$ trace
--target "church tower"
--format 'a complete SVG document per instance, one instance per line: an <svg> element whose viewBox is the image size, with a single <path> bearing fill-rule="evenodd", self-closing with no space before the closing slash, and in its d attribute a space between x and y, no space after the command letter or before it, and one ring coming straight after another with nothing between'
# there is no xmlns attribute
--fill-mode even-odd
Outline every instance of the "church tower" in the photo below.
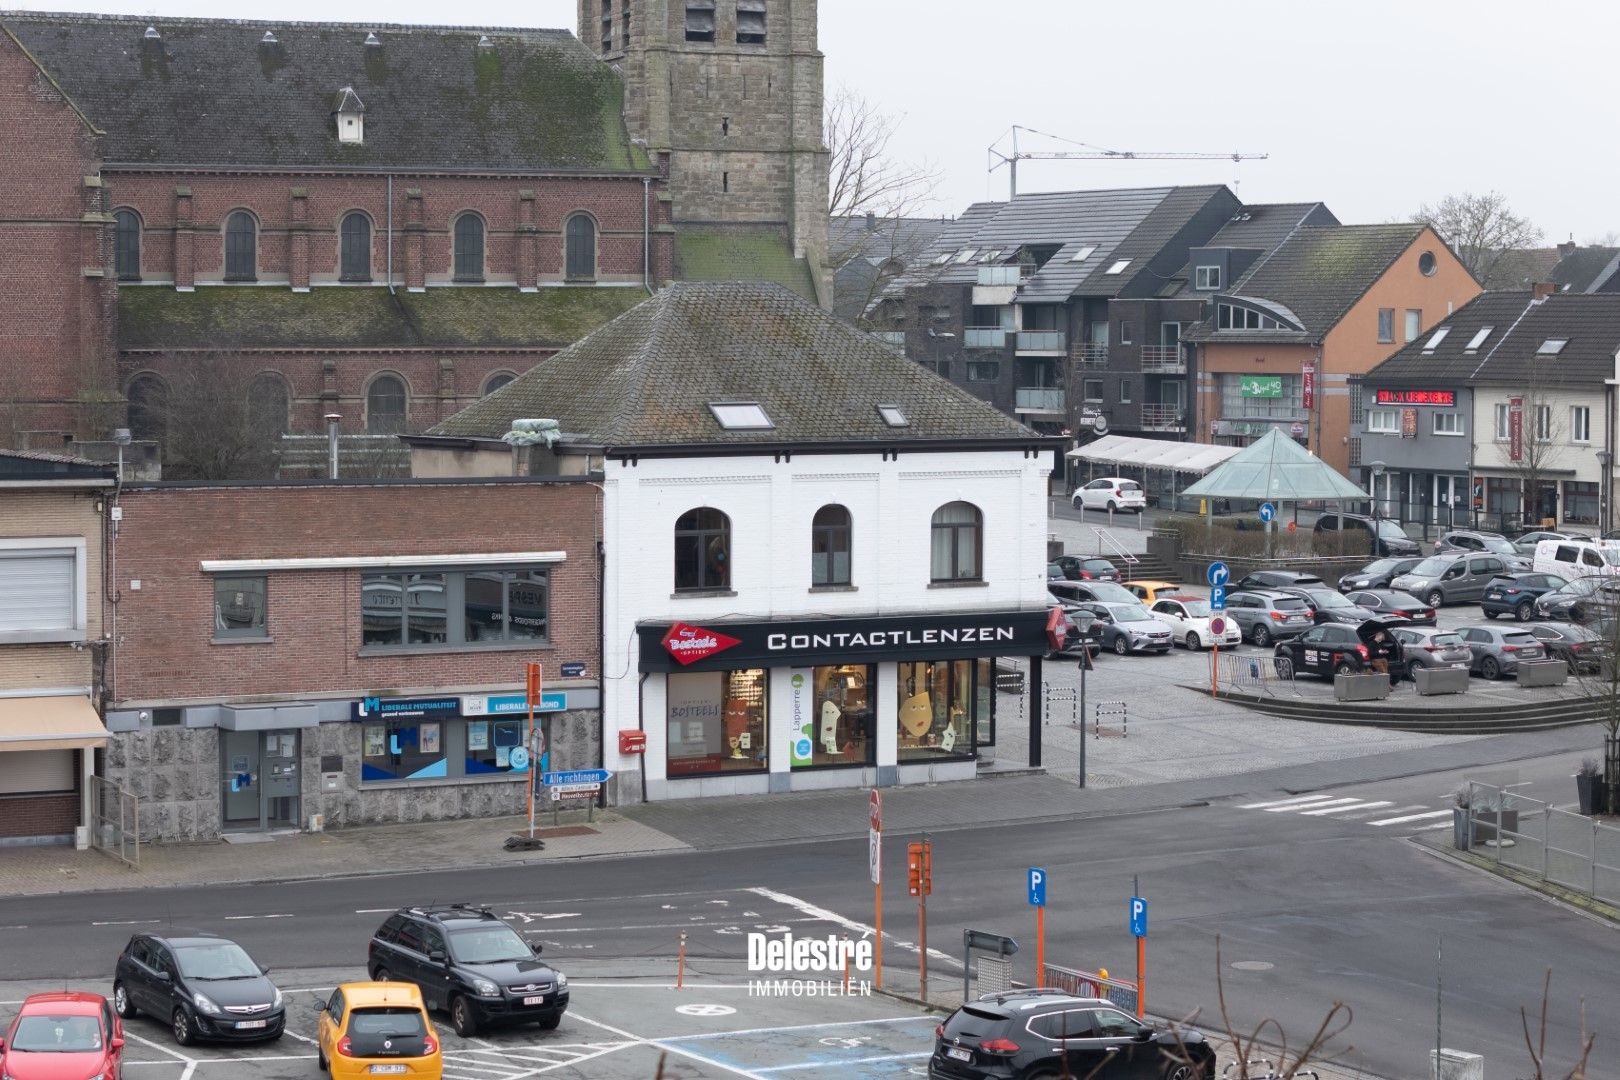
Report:
<svg viewBox="0 0 1620 1080"><path fill-rule="evenodd" d="M625 117L631 136L645 142L655 161L667 161L680 262L682 224L714 225L705 232L756 250L759 237L785 234L793 258L805 261L824 305L830 303L830 278L824 267L828 225L828 154L823 142L823 56L817 46L817 0L579 0L579 38L620 72L625 86Z"/></svg>

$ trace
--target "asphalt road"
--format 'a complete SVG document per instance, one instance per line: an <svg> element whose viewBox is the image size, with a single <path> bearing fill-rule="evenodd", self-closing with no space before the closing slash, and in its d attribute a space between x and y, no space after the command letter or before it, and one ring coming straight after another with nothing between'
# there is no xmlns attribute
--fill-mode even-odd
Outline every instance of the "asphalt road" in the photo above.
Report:
<svg viewBox="0 0 1620 1080"><path fill-rule="evenodd" d="M1620 1020L1611 1004L1620 943L1614 928L1422 851L1408 837L1435 824L1456 776L1424 776L1322 794L1389 806L1344 817L1293 810L1287 793L1263 793L1222 805L1110 819L948 832L936 836L930 946L952 952L964 926L1009 934L1027 943L1016 978L1029 977L1033 919L1025 898L1025 868L1041 864L1050 874L1046 956L1053 963L1131 973L1135 951L1124 924L1134 875L1151 905L1147 985L1150 1010L1214 1023L1218 937L1228 1004L1244 1026L1274 1017L1296 1042L1338 1000L1352 1004L1351 1060L1388 1078L1417 1076L1434 1041L1436 946L1444 936L1445 1045L1483 1053L1491 1079L1525 1076L1519 1008L1537 1006L1544 971L1554 969L1549 1038L1554 1062L1579 1039L1581 1001L1599 1041L1590 1076L1620 1076ZM0 955L5 979L104 979L117 950L134 927L169 923L230 934L276 969L358 964L381 911L398 904L467 898L492 903L538 940L566 971L570 956L637 967L673 956L682 930L695 966L744 955L747 928L767 927L819 933L866 924L872 915L864 842L821 842L735 852L707 852L561 865L286 884L273 887L216 887L0 900ZM916 921L900 886L889 889L889 964L905 968ZM1527 792L1567 802L1572 756L1526 764ZM904 836L886 836L886 880L904 882ZM1378 827L1379 813L1417 817L1409 823Z"/></svg>

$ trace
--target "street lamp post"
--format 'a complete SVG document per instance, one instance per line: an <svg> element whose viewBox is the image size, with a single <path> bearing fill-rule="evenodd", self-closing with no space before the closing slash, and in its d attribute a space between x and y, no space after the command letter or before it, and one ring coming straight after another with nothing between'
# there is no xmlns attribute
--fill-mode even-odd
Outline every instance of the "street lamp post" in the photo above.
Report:
<svg viewBox="0 0 1620 1080"><path fill-rule="evenodd" d="M1610 530L1610 508L1612 500L1612 478L1611 463L1613 459L1611 452L1605 449L1597 451L1595 456L1600 468L1598 522L1600 537Z"/></svg>

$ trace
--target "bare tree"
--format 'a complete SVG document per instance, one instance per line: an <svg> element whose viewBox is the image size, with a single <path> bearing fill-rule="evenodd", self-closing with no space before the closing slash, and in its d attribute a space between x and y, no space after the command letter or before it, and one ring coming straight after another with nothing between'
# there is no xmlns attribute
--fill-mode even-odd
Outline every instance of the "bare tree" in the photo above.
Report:
<svg viewBox="0 0 1620 1080"><path fill-rule="evenodd" d="M1492 191L1482 194L1464 193L1447 195L1436 203L1421 205L1411 220L1431 226L1448 242L1465 265L1487 289L1504 287L1495 278L1509 252L1540 245L1543 231L1527 219L1514 213L1501 193Z"/></svg>
<svg viewBox="0 0 1620 1080"><path fill-rule="evenodd" d="M210 480L268 479L276 474L278 440L287 423L288 401L279 378L254 371L243 359L227 352L187 356L167 366L176 373L167 380L165 392L149 406L152 419L159 429L166 474L174 478Z"/></svg>
<svg viewBox="0 0 1620 1080"><path fill-rule="evenodd" d="M1521 1005L1521 1021L1527 1050L1534 1070L1528 1080L1586 1080L1588 1062L1597 1036L1586 1033L1584 1002L1582 1008L1580 1041L1578 1047L1579 1055L1571 1069L1555 1077L1545 1071L1547 1026L1547 1019L1552 971L1549 967L1545 975L1537 1035L1532 1036L1529 1013Z"/></svg>
<svg viewBox="0 0 1620 1080"><path fill-rule="evenodd" d="M1507 461L1507 468L1520 482L1522 499L1520 516L1525 527L1538 527L1544 515L1540 502L1543 489L1562 456L1566 426L1559 403L1552 399L1537 372L1532 366L1531 377L1522 390L1513 395L1521 400L1520 459ZM1509 404L1511 424L1511 400Z"/></svg>

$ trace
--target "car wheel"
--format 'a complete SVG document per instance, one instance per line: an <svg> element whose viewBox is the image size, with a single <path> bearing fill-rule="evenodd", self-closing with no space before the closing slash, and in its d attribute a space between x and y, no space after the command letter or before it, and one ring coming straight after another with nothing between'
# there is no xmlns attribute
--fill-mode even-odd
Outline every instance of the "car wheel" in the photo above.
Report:
<svg viewBox="0 0 1620 1080"><path fill-rule="evenodd" d="M471 1005L465 997L457 996L452 999L449 1010L452 1027L458 1036L465 1038L470 1038L476 1035L478 1028L477 1018Z"/></svg>
<svg viewBox="0 0 1620 1080"><path fill-rule="evenodd" d="M536 1022L537 1026L542 1030L555 1030L560 1024L562 1013L558 1013L541 1017Z"/></svg>
<svg viewBox="0 0 1620 1080"><path fill-rule="evenodd" d="M1584 624L1586 621L1586 613L1584 608L1579 605L1573 605L1569 612L1569 617L1571 621L1577 624Z"/></svg>
<svg viewBox="0 0 1620 1080"><path fill-rule="evenodd" d="M1117 512L1119 508L1117 503L1113 500L1109 500L1106 505L1106 510L1111 514Z"/></svg>
<svg viewBox="0 0 1620 1080"><path fill-rule="evenodd" d="M1252 632L1252 641L1254 645L1261 648L1265 648L1270 646L1272 642L1272 636L1266 627L1262 625L1257 625Z"/></svg>
<svg viewBox="0 0 1620 1080"><path fill-rule="evenodd" d="M1186 648L1191 652L1196 652L1200 651L1201 643L1196 632L1190 632L1186 635L1185 644Z"/></svg>
<svg viewBox="0 0 1620 1080"><path fill-rule="evenodd" d="M323 1072L329 1071L330 1065L323 1048L318 1047L317 1057L319 1070Z"/></svg>
<svg viewBox="0 0 1620 1080"><path fill-rule="evenodd" d="M177 1045L184 1047L192 1045L195 1041L195 1035L184 1008L176 1008L172 1018L172 1029L174 1038Z"/></svg>
<svg viewBox="0 0 1620 1080"><path fill-rule="evenodd" d="M1437 609L1444 605L1444 595L1442 591L1438 589L1433 589L1425 596L1424 602L1429 606Z"/></svg>
<svg viewBox="0 0 1620 1080"><path fill-rule="evenodd" d="M122 983L116 983L113 990L113 1004L118 1016L124 1019L130 1019L138 1016L138 1011L132 1002L125 987Z"/></svg>
<svg viewBox="0 0 1620 1080"><path fill-rule="evenodd" d="M1193 1065L1183 1063L1172 1063L1164 1074L1164 1080L1195 1080L1202 1075L1201 1071L1195 1072Z"/></svg>
<svg viewBox="0 0 1620 1080"><path fill-rule="evenodd" d="M1125 656L1129 654L1130 648L1127 639L1122 635L1114 637L1113 648L1116 655Z"/></svg>
<svg viewBox="0 0 1620 1080"><path fill-rule="evenodd" d="M1480 671L1482 677L1488 680L1496 680L1501 674L1499 662L1493 657L1487 656L1481 660Z"/></svg>
<svg viewBox="0 0 1620 1080"><path fill-rule="evenodd" d="M1530 601L1522 601L1516 607L1514 611L1515 618L1521 622L1529 622L1533 617L1533 606Z"/></svg>
<svg viewBox="0 0 1620 1080"><path fill-rule="evenodd" d="M1495 611L1486 610L1482 609L1482 612L1486 619L1490 620L1494 620L1498 618L1500 613Z"/></svg>
<svg viewBox="0 0 1620 1080"><path fill-rule="evenodd" d="M379 965L371 974L372 980L376 982L386 982L391 981L391 972L385 967Z"/></svg>
<svg viewBox="0 0 1620 1080"><path fill-rule="evenodd" d="M1407 662L1406 669L1407 677L1416 683L1416 674L1423 666L1422 662L1415 660Z"/></svg>
<svg viewBox="0 0 1620 1080"><path fill-rule="evenodd" d="M1357 674L1361 669L1347 660L1341 660L1335 667L1335 673L1345 675Z"/></svg>

